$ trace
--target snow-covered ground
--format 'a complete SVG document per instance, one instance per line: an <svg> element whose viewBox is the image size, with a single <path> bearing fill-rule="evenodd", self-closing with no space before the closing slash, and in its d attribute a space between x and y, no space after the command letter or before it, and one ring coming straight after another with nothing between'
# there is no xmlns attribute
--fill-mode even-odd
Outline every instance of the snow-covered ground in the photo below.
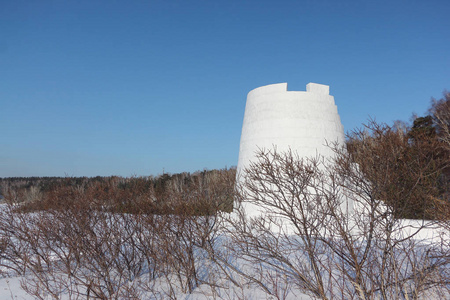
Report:
<svg viewBox="0 0 450 300"><path fill-rule="evenodd" d="M142 291L139 295L139 299L177 299L196 300L219 299L278 299L277 297L269 295L263 290L255 285L244 285L240 287L235 286L224 278L218 279L215 283L222 286L219 288L213 288L208 284L201 284L190 294L183 293L178 285L174 273L171 277L158 279L145 283L152 287L152 291ZM27 281L26 277L20 276L15 276L11 277L5 277L0 279L0 300L23 299L36 299L34 297L23 290L21 285ZM281 299L290 300L298 299L303 300L314 299L294 289L287 287L286 290L280 290L280 295L283 295ZM77 299L84 299L84 297L71 297L66 293L61 293L58 298L62 300ZM144 283L149 278L140 278ZM170 284L166 283L168 279L172 282ZM124 296L119 299L127 299ZM49 296L48 299L54 299Z"/></svg>
<svg viewBox="0 0 450 300"><path fill-rule="evenodd" d="M150 279L151 267L145 266L134 279L127 281L112 274L113 283L121 286L120 292L130 289L137 295L137 299L187 299L191 300L210 299L300 299L308 300L313 298L303 292L295 282L303 275L293 274L308 265L308 257L303 253L296 252L295 246L301 247L302 239L287 237L292 240L272 240L279 251L282 258L275 258L268 256L260 263L252 263L258 261L258 255L267 255L267 250L256 253L254 258L244 259L239 250L229 251L232 239L230 235L231 228L227 228L226 233L220 232L216 233L215 251L227 263L221 264L219 259L213 262L206 250L197 247L195 251L195 261L197 276L199 280L191 293L186 293L185 278L185 274L181 273L165 273ZM25 276L20 276L8 269L4 268L0 270L0 300L7 299L35 299L21 288L24 284L30 287L37 287L36 282L44 277L45 273L34 273L27 271ZM421 256L427 249L427 242L431 244L447 240L449 232L440 227L429 222L425 223L413 220L403 220L399 226L405 228L404 234L410 234L423 225L427 227L414 236L418 249L417 263L422 263ZM54 272L48 278L57 279L53 285L61 284L61 287L54 287L58 292L56 297L46 297L46 299L86 299L86 285L75 283L68 279L63 267ZM322 261L332 265L341 263L340 258L331 255L327 259ZM84 296L78 297L69 293L63 284L79 290ZM324 281L330 284L337 281L328 280L326 276L334 276L331 272L340 272L339 266L328 274L323 273ZM409 253L405 254L399 252L397 258L401 260L408 258ZM430 292L427 299L438 299L443 298ZM85 269L90 267L83 261L82 271L78 268L75 272L86 272ZM271 239L265 240L265 236L260 236L261 241L267 242ZM122 295L117 299L131 299ZM49 255L50 260L57 260L53 256ZM330 255L325 251L319 255ZM279 272L286 270L292 274ZM411 248L412 243L404 245ZM379 249L370 253L377 254ZM360 245L364 248L364 240ZM110 219L115 221L124 219ZM44 291L39 295L45 295ZM411 264L405 267L410 268Z"/></svg>
<svg viewBox="0 0 450 300"><path fill-rule="evenodd" d="M21 287L20 281L22 280L22 277L9 277L5 278L1 278L0 281L0 300L23 299L32 299L32 297L25 292Z"/></svg>
<svg viewBox="0 0 450 300"><path fill-rule="evenodd" d="M213 291L208 285L204 284L199 286L192 294L187 294L179 293L175 295L175 299L196 300L221 299L277 299L273 296L269 296L262 291L256 288L236 288L231 286L228 288L221 288ZM13 277L11 278L4 278L0 279L0 300L8 300L15 299L19 300L24 299L35 299L25 292L21 287L21 283L22 277ZM290 292L290 293L286 295L286 300L309 300L313 298L303 294ZM141 299L155 299L155 296L148 293L147 294L143 293ZM167 287L161 286L160 291L161 289L160 295L167 294ZM62 300L70 299L67 295L60 298ZM169 296L165 297L161 299L169 298Z"/></svg>

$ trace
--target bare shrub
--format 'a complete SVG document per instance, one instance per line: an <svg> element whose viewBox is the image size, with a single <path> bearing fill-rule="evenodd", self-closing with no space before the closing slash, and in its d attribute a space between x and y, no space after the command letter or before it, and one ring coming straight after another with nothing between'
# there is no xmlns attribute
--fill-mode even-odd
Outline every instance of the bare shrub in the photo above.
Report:
<svg viewBox="0 0 450 300"><path fill-rule="evenodd" d="M408 232L402 220L397 218L403 205L388 206L378 197L392 182L385 180L386 177L366 177L371 168L363 169L356 164L353 155L342 149L336 149L335 161L329 162L320 157L307 159L300 158L291 151L281 153L274 150L263 150L256 155L258 159L245 170L240 193L243 204L252 203L262 210L261 217L247 218L244 210L237 214L230 224L234 242L232 246L238 256L247 263L248 270L244 275L272 295L279 295L279 291L273 286L273 282L283 280L282 286L290 286L315 298L322 299L342 298L349 299L416 299L426 296L431 289L442 291L446 284L444 271L448 268L448 260L443 259L441 241L427 240L425 244L415 238L428 223ZM378 159L372 162L388 167L389 158L378 155L366 159ZM354 202L354 209L347 210L347 203ZM385 176L390 176L387 168Z"/></svg>
<svg viewBox="0 0 450 300"><path fill-rule="evenodd" d="M175 184L167 190L167 195L172 201L172 214L166 214L159 216L165 224L165 230L161 231L161 238L163 242L160 246L167 255L165 259L169 262L171 268L176 275L178 285L183 293L192 293L195 288L204 283L215 286L211 280L210 271L204 264L210 255L214 255L215 243L219 235L220 211L227 202L233 200L234 180L234 172L211 172L207 177L195 176L188 186ZM168 279L169 285L173 284L173 280Z"/></svg>
<svg viewBox="0 0 450 300"><path fill-rule="evenodd" d="M175 298L178 293L191 293L200 284L213 283L205 262L210 252L206 248L213 249L218 230L218 212L224 200L232 200L232 195L225 195L234 188L234 171L224 170L189 179L190 183L171 181L164 189L164 195L170 198L170 206L166 205L163 214L158 215L149 212L154 208L155 190L144 180L123 181L119 178L106 180L84 181L77 185L59 183L43 193L42 200L18 204L9 201L0 212L0 264L14 274L25 276L21 286L31 295L38 299L59 299L63 294L71 299L139 299L150 295L158 299ZM124 182L133 186L121 187Z"/></svg>
<svg viewBox="0 0 450 300"><path fill-rule="evenodd" d="M375 197L384 201L393 209L397 217L415 219L434 219L438 210L433 210L434 203L433 199L437 199L444 193L443 189L448 189L449 185L444 179L444 171L448 161L448 157L435 135L433 127L432 129L424 118L423 124L415 121L415 127L406 132L384 124L378 124L372 120L364 129L356 130L349 135L348 150L352 161L358 164L360 171L372 185L372 191Z"/></svg>

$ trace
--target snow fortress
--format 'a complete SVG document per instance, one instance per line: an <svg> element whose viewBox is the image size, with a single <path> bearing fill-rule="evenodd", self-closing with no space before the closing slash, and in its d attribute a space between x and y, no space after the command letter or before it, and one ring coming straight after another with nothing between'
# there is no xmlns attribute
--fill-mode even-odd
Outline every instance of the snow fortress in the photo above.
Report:
<svg viewBox="0 0 450 300"><path fill-rule="evenodd" d="M329 95L329 86L310 82L306 87L306 91L287 91L287 83L280 83L257 88L249 92L247 99L241 137L238 163L237 168L238 172L244 169L254 157L256 151L260 148L272 149L275 145L279 151L284 151L290 148L302 157L312 157L318 154L328 157L334 153L326 144L335 142L344 143L344 132L333 96Z"/></svg>
<svg viewBox="0 0 450 300"><path fill-rule="evenodd" d="M333 96L329 95L329 86L320 84L312 83L307 84L306 91L287 91L287 83L280 83L260 87L253 90L248 93L241 136L237 174L242 174L243 171L255 157L255 153L260 149L272 149L276 147L278 151L285 151L289 149L298 153L299 157L314 157L319 154L326 158L332 156L333 152L326 143L335 143L344 144L344 132ZM251 216L259 213L251 209L245 212Z"/></svg>

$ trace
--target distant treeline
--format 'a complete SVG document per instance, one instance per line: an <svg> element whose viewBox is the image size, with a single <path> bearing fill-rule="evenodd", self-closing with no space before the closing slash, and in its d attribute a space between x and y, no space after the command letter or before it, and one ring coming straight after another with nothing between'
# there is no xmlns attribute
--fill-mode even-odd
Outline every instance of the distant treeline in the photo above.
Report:
<svg viewBox="0 0 450 300"><path fill-rule="evenodd" d="M234 180L236 172L235 168L199 171L194 173L163 174L158 176L132 177L109 176L105 177L100 176L92 177L16 177L0 178L0 192L4 197L6 201L19 204L21 209L28 211L51 209L61 209L75 205L87 204L97 206L99 209L135 213L156 213L160 214L171 213L207 214L213 213L218 210L231 211L233 203Z"/></svg>

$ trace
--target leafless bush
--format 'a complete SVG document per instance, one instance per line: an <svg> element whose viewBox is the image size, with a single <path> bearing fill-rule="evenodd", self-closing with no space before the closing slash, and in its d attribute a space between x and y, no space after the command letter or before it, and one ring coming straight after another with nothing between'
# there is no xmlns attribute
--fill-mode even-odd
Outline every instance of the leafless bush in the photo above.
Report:
<svg viewBox="0 0 450 300"><path fill-rule="evenodd" d="M234 173L224 172L216 172L206 178L197 177L187 188L181 189L179 187L170 189L170 198L175 204L174 214L161 216L167 224L162 232L162 238L164 242L161 246L168 255L167 260L177 275L178 283L184 293L191 293L200 284L205 283L213 285L209 271L204 264L210 255L214 255L215 243L218 237L220 228L219 224L220 220L219 215L222 205L228 201L232 200L234 187Z"/></svg>
<svg viewBox="0 0 450 300"><path fill-rule="evenodd" d="M348 152L336 148L336 159L330 162L320 158L301 159L292 151L280 153L275 150L263 150L256 155L258 159L245 170L240 191L243 207L249 209L259 208L262 212L260 217L247 218L243 210L231 222L235 253L248 263L249 271L245 274L270 294L278 296L279 292L271 283L282 280L285 287L291 286L318 299L344 298L349 299L416 299L426 296L431 289L442 291L448 282L444 274L449 262L440 243L429 240L424 244L415 238L423 228L405 232L402 220L396 217L399 207L391 207L378 198L387 181L370 181ZM354 209L347 210L347 203L354 202Z"/></svg>
<svg viewBox="0 0 450 300"><path fill-rule="evenodd" d="M233 196L224 194L234 189L234 173L224 170L201 178L186 185L173 183L165 188L165 196L170 197L172 205L159 215L149 213L146 201L156 196L137 181L136 191L132 193L117 192L117 182L91 183L86 186L59 185L46 193L38 209L31 209L11 201L3 206L0 212L0 264L11 272L25 276L21 286L37 299L59 299L63 294L72 299L140 299L147 294L159 299L175 298L178 292L191 293L200 284L212 282L208 269L204 264L210 252L206 248L213 249L217 233L217 213L225 198ZM120 197L127 203L126 209L111 209L109 197ZM156 282L164 283L158 286Z"/></svg>

